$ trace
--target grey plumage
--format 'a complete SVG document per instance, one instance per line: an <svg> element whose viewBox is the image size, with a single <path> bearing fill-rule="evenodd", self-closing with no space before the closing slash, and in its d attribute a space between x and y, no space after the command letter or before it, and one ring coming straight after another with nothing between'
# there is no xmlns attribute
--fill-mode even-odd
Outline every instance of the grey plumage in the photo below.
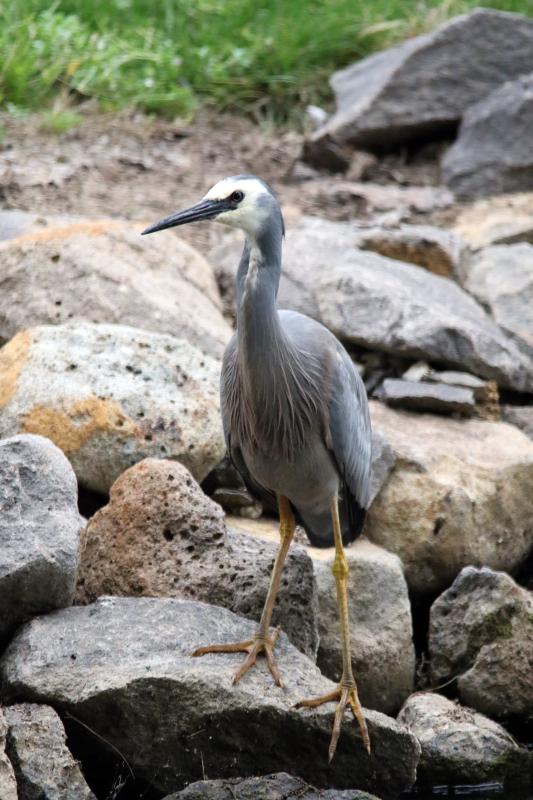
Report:
<svg viewBox="0 0 533 800"><path fill-rule="evenodd" d="M353 540L361 530L369 500L371 435L366 393L361 380L344 348L325 327L304 315L275 308L281 267L282 222L277 202L270 192L271 207L253 243L247 238L237 274L237 331L225 351L221 384L222 419L229 453L251 491L270 507L275 508L275 492L287 496L313 544L320 546L334 543L330 512L331 495L338 486L340 512L344 542Z"/></svg>
<svg viewBox="0 0 533 800"><path fill-rule="evenodd" d="M221 379L221 399L223 426L229 453L251 491L280 512L280 541L258 630L252 639L233 643L211 644L194 650L193 657L222 652L247 654L232 680L237 683L255 663L259 653L264 653L274 681L282 687L282 680L273 655L278 632L269 630L284 563L299 519L314 545L336 545L332 568L336 583L342 650L342 677L336 689L321 697L301 700L296 706L314 708L325 703L337 702L328 759L333 759L339 738L344 710L349 707L358 722L365 750L370 754L370 740L351 665L348 593L349 565L343 550L343 542L355 539L362 527L369 500L371 439L366 391L345 349L325 327L303 315L275 307L281 270L281 248L284 231L283 219L276 199L266 183L250 175L220 180L197 205L169 216L144 231L149 233L201 219L214 219L245 231L246 240L237 275L237 330L225 351Z"/></svg>
<svg viewBox="0 0 533 800"><path fill-rule="evenodd" d="M225 351L221 381L221 401L224 432L230 456L252 492L268 506L276 508L276 495L287 497L297 518L304 526L312 543L319 546L333 544L331 502L337 494L344 542L353 540L360 533L369 502L371 435L367 401L364 386L348 355L338 340L322 324L295 312L277 309L276 301L281 271L281 255L284 226L279 204L267 184L256 176L242 175L221 180L193 207L167 217L144 232L149 233L200 219L214 219L245 231L246 239L236 278L237 330Z"/></svg>

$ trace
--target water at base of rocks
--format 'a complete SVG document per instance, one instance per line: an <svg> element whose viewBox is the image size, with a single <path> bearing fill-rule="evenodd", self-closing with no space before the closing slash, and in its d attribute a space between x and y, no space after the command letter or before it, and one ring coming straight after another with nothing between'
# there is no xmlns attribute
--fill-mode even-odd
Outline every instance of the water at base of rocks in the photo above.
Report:
<svg viewBox="0 0 533 800"><path fill-rule="evenodd" d="M465 798L468 800L533 800L533 790L509 789L505 788L502 784L493 783L478 785L436 786L432 787L416 789L408 793L402 794L400 800L439 800L439 798Z"/></svg>

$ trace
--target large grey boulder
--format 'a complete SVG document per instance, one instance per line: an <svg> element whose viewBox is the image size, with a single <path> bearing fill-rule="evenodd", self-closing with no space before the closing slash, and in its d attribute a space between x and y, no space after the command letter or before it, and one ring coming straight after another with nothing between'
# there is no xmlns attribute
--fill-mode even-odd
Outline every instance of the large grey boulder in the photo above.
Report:
<svg viewBox="0 0 533 800"><path fill-rule="evenodd" d="M307 217L289 232L284 250L284 273L280 286L279 304L310 315L322 322L343 340L369 348L458 367L495 380L502 385L521 390L533 390L533 352L523 352L512 339L504 334L477 302L453 281L430 273L426 269L358 249L358 231L352 224Z"/></svg>
<svg viewBox="0 0 533 800"><path fill-rule="evenodd" d="M457 684L460 697L463 702L489 716L504 722L519 725L531 726L533 722L533 688L531 678L533 671L533 636L532 627L533 611L529 612L529 624L523 631L508 639L504 638L482 647L471 668L460 677Z"/></svg>
<svg viewBox="0 0 533 800"><path fill-rule="evenodd" d="M58 448L48 440L40 436L20 435L0 441L0 645L24 621L36 614L70 605L73 600L79 556L79 538L82 522L77 506L77 483L70 464Z"/></svg>
<svg viewBox="0 0 533 800"><path fill-rule="evenodd" d="M359 247L378 253L384 256L417 265L437 275L448 277L453 277L457 273L463 254L464 244L458 235L450 231L429 225L415 225L404 224L392 227L374 227L362 230L358 237Z"/></svg>
<svg viewBox="0 0 533 800"><path fill-rule="evenodd" d="M499 719L519 718L531 722L533 711L533 685L531 678L533 667L533 594L515 583L506 573L468 567L463 570L451 586L432 605L430 618L429 641L431 676L435 684L457 677L459 694L465 703L490 716Z"/></svg>
<svg viewBox="0 0 533 800"><path fill-rule="evenodd" d="M502 83L531 70L531 53L533 49L533 22L525 16L477 8L470 13L456 17L430 33L407 40L399 45L364 59L334 74L330 80L338 103L336 113L314 134L313 141L327 145L328 138L365 147L390 147L409 140L428 139L450 131L460 119L466 109Z"/></svg>
<svg viewBox="0 0 533 800"><path fill-rule="evenodd" d="M144 778L161 792L175 791L185 782L201 779L203 770L213 777L249 776L290 769L314 785L341 788L351 786L392 796L413 785L419 753L418 741L393 720L375 711L365 711L373 749L371 757L365 751L355 721L346 719L335 760L328 767L327 752L334 709L326 706L303 712L292 707L297 700L331 691L334 685L281 634L275 651L286 688L278 688L261 662L235 686L230 681L242 654L212 654L197 659L190 656L197 647L213 642L241 641L252 637L256 625L223 608L185 600L137 598L102 598L91 606L74 607L33 620L21 630L4 655L1 670L6 697L25 697L33 701L52 704L61 713L70 712L126 758L137 776Z"/></svg>
<svg viewBox="0 0 533 800"><path fill-rule="evenodd" d="M507 422L508 422L522 430L531 439L533 439L533 405L528 406L502 406L502 418Z"/></svg>
<svg viewBox="0 0 533 800"><path fill-rule="evenodd" d="M128 467L146 457L165 456L182 461L199 481L221 460L225 450L219 411L219 363L185 340L123 326L81 324L42 326L21 332L0 350L0 435L28 432L47 436L67 455L82 486L101 492L108 492L115 479Z"/></svg>
<svg viewBox="0 0 533 800"><path fill-rule="evenodd" d="M0 797L4 800L20 800L18 796L16 781L12 765L5 751L7 732L7 725L4 714L4 710L0 707Z"/></svg>
<svg viewBox="0 0 533 800"><path fill-rule="evenodd" d="M186 468L179 463L166 460L146 459L123 473L111 488L110 502L92 517L82 535L82 549L77 600L87 603L102 595L177 597L195 599L223 606L250 619L259 621L266 596L278 543L265 541L226 528L222 508L206 496ZM280 625L294 645L314 659L318 645L317 597L312 561L301 546L294 545L289 552L273 617L273 625Z"/></svg>
<svg viewBox="0 0 533 800"><path fill-rule="evenodd" d="M422 268L350 247L350 226L343 223L309 220L294 230L285 252L285 263L288 274L307 284L317 307L318 318L340 338L362 346L467 369L484 377L492 378L502 385L521 390L533 390L533 359L530 353L523 353L515 343L498 328L479 304L451 280L434 275Z"/></svg>
<svg viewBox="0 0 533 800"><path fill-rule="evenodd" d="M5 715L8 727L7 750L15 771L19 794L19 800L96 800L95 796L86 783L80 768L67 747L65 732L60 718L51 707L29 703L5 707Z"/></svg>
<svg viewBox="0 0 533 800"><path fill-rule="evenodd" d="M443 181L460 197L467 198L517 191L531 191L533 187L533 144L531 134L533 123L533 75L529 56L529 74L508 82L468 109L463 118L457 139L444 156L442 164Z"/></svg>
<svg viewBox="0 0 533 800"><path fill-rule="evenodd" d="M471 249L475 250L497 244L512 244L520 242L528 242L533 245L533 192L523 192L485 197L468 204L463 204L459 208L453 224L452 231L463 239Z"/></svg>
<svg viewBox="0 0 533 800"><path fill-rule="evenodd" d="M349 566L348 589L350 605L350 635L352 646L352 660L361 702L366 706L394 715L414 688L415 656L411 612L407 586L399 558L362 538L345 549ZM332 569L334 558L333 548L322 550L310 548L318 588L320 642L317 662L321 670L330 678L339 681L342 669L342 656L335 581Z"/></svg>
<svg viewBox="0 0 533 800"><path fill-rule="evenodd" d="M141 238L139 225L113 220L53 223L44 228L34 230L0 244L0 344L8 340L20 330L35 325L73 322L118 323L184 338L210 355L220 357L232 331L222 315L221 301L211 267L196 250L176 236Z"/></svg>
<svg viewBox="0 0 533 800"><path fill-rule="evenodd" d="M533 245L526 243L518 243L510 245L501 245L482 249L465 264L462 270L462 283L465 289L477 298L490 312L495 321L502 327L521 337L533 347Z"/></svg>
<svg viewBox="0 0 533 800"><path fill-rule="evenodd" d="M355 790L320 790L313 787L303 780L286 773L276 773L276 774L244 779L206 780L195 782L183 790L167 796L162 800L288 800L292 798L296 800L380 800L373 795Z"/></svg>
<svg viewBox="0 0 533 800"><path fill-rule="evenodd" d="M0 241L13 238L29 232L29 231L40 227L39 220L45 221L43 217L39 217L39 215L15 209L2 209L0 212Z"/></svg>
<svg viewBox="0 0 533 800"><path fill-rule="evenodd" d="M533 755L526 749L519 746L503 727L491 720L440 695L428 692L414 694L407 700L397 719L416 736L421 746L421 757L417 772L417 779L420 784L444 783L448 784L500 782L509 785L528 785L533 767Z"/></svg>
<svg viewBox="0 0 533 800"><path fill-rule="evenodd" d="M408 584L413 592L432 594L447 588L463 567L471 564L509 571L517 569L527 558L533 545L533 499L531 488L533 477L533 442L519 430L505 423L476 420L458 420L430 414L416 414L392 409L374 401L370 401L372 426L386 438L397 456L394 470L370 508L365 529L366 535L374 542L397 554L403 563Z"/></svg>

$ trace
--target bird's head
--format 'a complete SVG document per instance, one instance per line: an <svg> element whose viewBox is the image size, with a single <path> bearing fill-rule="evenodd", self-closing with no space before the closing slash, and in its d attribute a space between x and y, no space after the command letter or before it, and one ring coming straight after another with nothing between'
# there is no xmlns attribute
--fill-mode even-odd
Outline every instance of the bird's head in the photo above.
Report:
<svg viewBox="0 0 533 800"><path fill-rule="evenodd" d="M280 226L283 234L283 223L278 202L269 186L261 179L251 175L240 175L222 179L213 186L197 204L168 216L143 231L143 235L192 222L208 219L215 220L229 226L242 229L247 235L253 238L257 237L268 223L274 222Z"/></svg>

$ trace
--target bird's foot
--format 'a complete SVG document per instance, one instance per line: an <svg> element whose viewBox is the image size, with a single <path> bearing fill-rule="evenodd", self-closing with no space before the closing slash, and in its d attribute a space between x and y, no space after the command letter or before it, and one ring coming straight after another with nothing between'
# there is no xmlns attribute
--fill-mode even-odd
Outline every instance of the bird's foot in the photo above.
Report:
<svg viewBox="0 0 533 800"><path fill-rule="evenodd" d="M370 755L370 741L367 727L359 700L355 681L347 681L341 682L335 690L321 697L310 699L305 699L295 704L294 708L315 708L321 705L329 702L338 701L336 709L332 735L329 747L329 762L331 763L335 753L340 734L344 711L348 705L359 725L364 747Z"/></svg>
<svg viewBox="0 0 533 800"><path fill-rule="evenodd" d="M233 677L232 683L236 684L256 662L258 654L263 652L266 656L268 667L276 684L283 688L281 677L274 658L273 652L280 630L276 628L273 633L265 636L258 634L251 639L242 642L223 644L214 644L198 648L192 653L193 657L198 657L210 653L223 653L246 652L247 656Z"/></svg>

